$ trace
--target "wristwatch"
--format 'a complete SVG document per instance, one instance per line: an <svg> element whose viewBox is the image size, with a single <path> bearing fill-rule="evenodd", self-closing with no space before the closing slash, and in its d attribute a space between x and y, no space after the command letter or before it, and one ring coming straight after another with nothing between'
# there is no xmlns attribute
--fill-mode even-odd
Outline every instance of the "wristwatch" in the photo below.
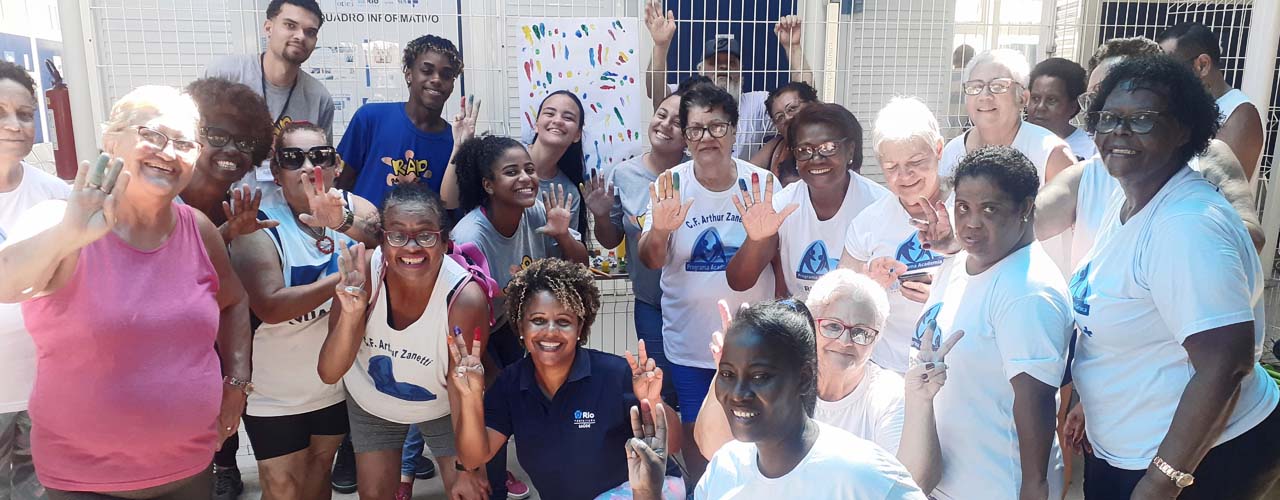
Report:
<svg viewBox="0 0 1280 500"><path fill-rule="evenodd" d="M243 391L246 396L252 393L254 388L252 382L247 380L241 380L231 376L224 376L223 381L224 384L238 388Z"/></svg>
<svg viewBox="0 0 1280 500"><path fill-rule="evenodd" d="M1171 480L1180 488L1185 488L1191 486L1194 482L1194 478L1192 474L1176 470L1157 455L1152 462L1160 472L1167 476Z"/></svg>

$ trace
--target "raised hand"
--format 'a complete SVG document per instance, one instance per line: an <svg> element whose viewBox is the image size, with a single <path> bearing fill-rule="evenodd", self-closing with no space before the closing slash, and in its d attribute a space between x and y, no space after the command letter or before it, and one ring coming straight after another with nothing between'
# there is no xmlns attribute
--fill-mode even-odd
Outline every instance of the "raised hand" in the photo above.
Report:
<svg viewBox="0 0 1280 500"><path fill-rule="evenodd" d="M475 136L476 124L478 119L481 103L474 95L469 96L470 106L468 103L468 97L462 97L460 111L452 120L452 126L454 138L454 144L459 145Z"/></svg>
<svg viewBox="0 0 1280 500"><path fill-rule="evenodd" d="M657 367L654 359L648 356L644 340L640 340L638 346L638 357L633 357L630 351L625 351L625 357L631 369L632 377L633 392L638 400L660 401L663 382L663 371Z"/></svg>
<svg viewBox="0 0 1280 500"><path fill-rule="evenodd" d="M919 204L924 210L925 219L912 219L911 223L918 229L922 248L949 255L956 253L961 249L955 237L953 228L947 208L942 201L930 202L927 198L921 197Z"/></svg>
<svg viewBox="0 0 1280 500"><path fill-rule="evenodd" d="M581 188L586 193L585 200L588 210L598 219L609 217L615 199L616 191L615 187L612 183L607 181L593 168L590 176Z"/></svg>
<svg viewBox="0 0 1280 500"><path fill-rule="evenodd" d="M358 243L353 246L337 245L339 250L338 262L341 279L335 287L335 294L340 302L344 314L363 314L368 304L369 294L365 287L369 273L369 258L363 243Z"/></svg>
<svg viewBox="0 0 1280 500"><path fill-rule="evenodd" d="M1082 402L1077 404L1070 409L1062 424L1060 431L1064 437L1065 445L1077 453L1093 453L1093 449L1087 438L1085 427L1085 416Z"/></svg>
<svg viewBox="0 0 1280 500"><path fill-rule="evenodd" d="M726 301L722 299L716 302L720 314L721 322L721 329L713 333L709 348L713 357L714 363L718 366L724 346L724 334L727 332L732 321L733 316ZM745 303L740 305L740 310L745 308L749 305Z"/></svg>
<svg viewBox="0 0 1280 500"><path fill-rule="evenodd" d="M448 345L449 353L454 363L454 384L458 389L460 395L466 397L472 396L478 397L483 394L485 382L485 372L481 362L481 344L480 339L483 333L479 328L476 329L469 349L460 326L454 326L452 338Z"/></svg>
<svg viewBox="0 0 1280 500"><path fill-rule="evenodd" d="M668 170L659 175L658 179L650 184L650 196L652 225L651 230L669 233L681 226L693 202L692 198L682 204L679 183L679 174Z"/></svg>
<svg viewBox="0 0 1280 500"><path fill-rule="evenodd" d="M251 188L246 184L237 189L232 189L230 200L222 202L222 208L227 221L219 229L225 242L229 243L236 238L252 233L258 230L279 226L279 221L267 220L258 220L257 215L262 197L261 189Z"/></svg>
<svg viewBox="0 0 1280 500"><path fill-rule="evenodd" d="M665 405L659 403L651 407L650 400L641 400L639 407L633 406L630 411L632 429L634 437L627 441L628 477L635 499L661 499L661 495L668 455L667 448L667 422Z"/></svg>
<svg viewBox="0 0 1280 500"><path fill-rule="evenodd" d="M674 14L672 10L666 10L665 16L660 2L656 0L650 0L645 7L645 24L649 31L656 45L667 46L671 43L676 30L676 23Z"/></svg>
<svg viewBox="0 0 1280 500"><path fill-rule="evenodd" d="M742 219L742 223L749 239L753 241L762 241L777 235L779 228L789 215L797 209L799 205L795 203L790 204L783 208L782 212L775 211L772 201L774 186L774 178L772 174L767 174L763 195L761 193L759 174L753 172L750 191L745 180L738 178L741 196L734 196L732 200Z"/></svg>
<svg viewBox="0 0 1280 500"><path fill-rule="evenodd" d="M546 224L535 231L539 233L554 237L562 236L568 234L571 215L570 207L574 196L570 193L566 193L562 185L553 184L548 191L542 194L546 211Z"/></svg>
<svg viewBox="0 0 1280 500"><path fill-rule="evenodd" d="M964 335L964 331L957 331L948 336L937 351L933 347L933 342L936 326L936 322L929 322L921 342L921 348L912 363L911 367L904 377L906 385L906 396L931 402L945 383L947 367L945 357L955 345Z"/></svg>
<svg viewBox="0 0 1280 500"><path fill-rule="evenodd" d="M310 172L304 170L301 174L304 190L308 200L309 212L298 217L300 221L312 227L336 229L343 224L347 207L340 191L335 188L327 186L321 167L314 167Z"/></svg>
<svg viewBox="0 0 1280 500"><path fill-rule="evenodd" d="M908 271L907 266L893 258L889 257L877 257L869 262L865 274L886 289L890 289L898 280L898 276Z"/></svg>
<svg viewBox="0 0 1280 500"><path fill-rule="evenodd" d="M802 21L800 17L795 15L789 15L781 18L775 27L774 31L782 47L786 50L790 50L800 48L802 41Z"/></svg>
<svg viewBox="0 0 1280 500"><path fill-rule="evenodd" d="M106 235L112 228L116 221L115 213L119 206L119 200L127 187L131 176L123 171L123 160L118 158L111 160L107 154L102 154L92 165L87 161L81 162L71 193L68 198L64 217L60 225L74 238L78 247L87 245Z"/></svg>

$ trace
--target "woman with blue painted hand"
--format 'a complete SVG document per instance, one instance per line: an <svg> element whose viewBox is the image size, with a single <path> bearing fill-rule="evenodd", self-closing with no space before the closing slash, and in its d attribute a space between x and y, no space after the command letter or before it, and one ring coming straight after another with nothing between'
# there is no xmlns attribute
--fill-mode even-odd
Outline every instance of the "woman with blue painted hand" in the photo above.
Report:
<svg viewBox="0 0 1280 500"><path fill-rule="evenodd" d="M940 207L926 212L925 220L917 224L923 241L939 253L954 254L935 281L912 341L920 362L943 362L948 368L947 384L938 391L933 403L942 458L941 478L930 494L936 499L1059 499L1063 490L1062 457L1055 439L1057 389L1063 379L1073 321L1065 279L1034 236L1035 199L1039 183L1034 165L1021 153L1007 145L981 148L963 158L955 172L954 226L948 212Z"/></svg>
<svg viewBox="0 0 1280 500"><path fill-rule="evenodd" d="M437 195L425 185L413 183L394 186L386 195L381 211L382 231L380 246L369 253L361 242L351 247L339 246L339 279L334 288L340 307L330 308L329 331L319 354L318 373L325 384L345 383L352 445L356 454L359 496L363 500L384 500L393 497L399 484L402 447L409 425L417 425L439 462L446 489L452 499L486 499L488 485L481 471L455 471L454 429L450 419L458 403L455 387L449 381L452 367L447 352L450 325L457 325L469 332L488 329L489 299L474 275L446 255L449 244L445 210Z"/></svg>
<svg viewBox="0 0 1280 500"><path fill-rule="evenodd" d="M1085 494L1088 499L1153 499L1262 498L1280 475L1280 456L1268 448L1280 438L1280 392L1258 363L1264 337L1261 265L1241 218L1213 185L1187 164L1207 147L1217 128L1218 109L1197 78L1178 61L1165 55L1126 59L1113 66L1085 115L1107 170L1121 185L1111 196L1092 248L1078 265L1070 283L1074 313L1079 332L1072 372L1085 411L1087 436L1094 452L1085 456Z"/></svg>

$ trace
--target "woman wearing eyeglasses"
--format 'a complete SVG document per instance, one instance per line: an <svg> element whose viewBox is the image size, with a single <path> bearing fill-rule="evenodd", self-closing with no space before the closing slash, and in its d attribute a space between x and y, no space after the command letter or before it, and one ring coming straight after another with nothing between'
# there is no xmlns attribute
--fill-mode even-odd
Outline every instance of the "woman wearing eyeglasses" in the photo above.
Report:
<svg viewBox="0 0 1280 500"><path fill-rule="evenodd" d="M706 349L712 333L720 324L715 301L722 298L734 304L759 302L785 290L785 285L775 282L773 269L767 267L761 271L759 280L742 292L730 288L725 275L731 259L747 238L734 198L741 182L751 182L758 185L771 182L769 172L733 157L734 129L738 119L737 101L724 90L713 86L695 86L681 99L679 115L686 146L694 159L663 172L650 190L650 203L639 245L641 263L652 269L662 269L661 286L665 291L661 300L664 351L668 358L686 435L691 434L698 410L715 373L715 365ZM692 485L701 474L707 461L694 445L683 449Z"/></svg>
<svg viewBox="0 0 1280 500"><path fill-rule="evenodd" d="M332 184L341 163L323 128L306 122L293 122L282 129L270 167L286 202L262 205L258 219L274 221L279 225L234 239L230 249L232 263L245 285L252 312L261 322L254 331L253 362L255 369L255 390L248 399L244 423L256 457L264 494L273 498L328 498L328 478L335 451L348 429L345 395L341 384L325 384L316 373L315 363L328 330L328 315L334 287L339 281L336 248L367 236L369 221L378 218L373 205L358 196L322 188Z"/></svg>
<svg viewBox="0 0 1280 500"><path fill-rule="evenodd" d="M126 498L209 498L212 488L211 459L222 440L236 432L250 390L250 318L244 291L229 262L224 242L215 225L197 210L174 201L190 181L202 148L197 138L201 115L191 98L172 87L144 86L129 92L113 106L102 137L105 153L95 165L83 164L68 200L39 203L25 213L0 253L0 302L22 302L23 315L39 359L29 410L34 425L31 440L37 474L53 499L98 498L100 494Z"/></svg>
<svg viewBox="0 0 1280 500"><path fill-rule="evenodd" d="M797 166L787 139L790 121L794 119L803 107L810 103L818 102L816 90L804 81L792 81L771 91L765 101L765 105L777 134L766 142L750 159L751 163L772 172L785 186L800 180Z"/></svg>
<svg viewBox="0 0 1280 500"><path fill-rule="evenodd" d="M1087 498L1261 499L1280 475L1280 456L1266 448L1280 439L1280 391L1258 363L1264 340L1262 268L1247 231L1230 203L1187 163L1206 148L1217 127L1217 108L1194 74L1169 56L1148 56L1123 60L1111 68L1086 116L1107 170L1121 187L1112 194L1091 250L1084 256L1069 284L1079 331L1072 374L1084 408L1087 436L1094 453L1086 454L1085 493Z"/></svg>

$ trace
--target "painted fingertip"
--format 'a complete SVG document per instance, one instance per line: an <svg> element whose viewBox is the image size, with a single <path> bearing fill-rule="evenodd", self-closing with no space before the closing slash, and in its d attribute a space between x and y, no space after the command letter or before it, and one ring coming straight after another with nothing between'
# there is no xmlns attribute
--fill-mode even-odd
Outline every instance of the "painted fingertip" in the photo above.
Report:
<svg viewBox="0 0 1280 500"><path fill-rule="evenodd" d="M935 364L930 362L931 363L926 363L925 368L927 370L932 370L935 368Z"/></svg>
<svg viewBox="0 0 1280 500"><path fill-rule="evenodd" d="M757 173L752 173L752 183L754 184L758 184L759 182L759 174Z"/></svg>
<svg viewBox="0 0 1280 500"><path fill-rule="evenodd" d="M677 172L673 172L672 177L673 185L674 190L680 190L680 174Z"/></svg>
<svg viewBox="0 0 1280 500"><path fill-rule="evenodd" d="M455 337L460 336L462 335L462 331L460 327L458 326L454 326L453 329L453 333Z"/></svg>
<svg viewBox="0 0 1280 500"><path fill-rule="evenodd" d="M738 182L741 191L745 192L748 191L748 187L746 182L744 179L740 178L739 177Z"/></svg>

